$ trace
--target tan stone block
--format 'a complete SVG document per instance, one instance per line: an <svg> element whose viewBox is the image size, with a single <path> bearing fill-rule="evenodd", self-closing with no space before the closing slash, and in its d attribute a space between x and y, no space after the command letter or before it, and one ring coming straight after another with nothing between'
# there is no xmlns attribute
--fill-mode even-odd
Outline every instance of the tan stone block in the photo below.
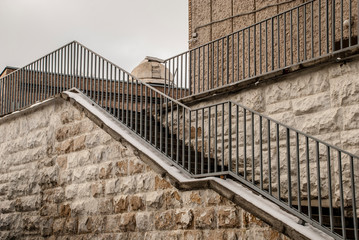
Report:
<svg viewBox="0 0 359 240"><path fill-rule="evenodd" d="M199 208L194 210L194 225L196 228L205 229L214 229L216 225L216 221L215 212L214 208Z"/></svg>
<svg viewBox="0 0 359 240"><path fill-rule="evenodd" d="M106 179L111 178L113 177L112 173L113 171L112 162L108 162L110 163L103 164L100 168L99 173L99 179Z"/></svg>
<svg viewBox="0 0 359 240"><path fill-rule="evenodd" d="M77 234L78 226L78 218L73 218L69 217L71 218L67 218L64 224L64 233L69 234Z"/></svg>
<svg viewBox="0 0 359 240"><path fill-rule="evenodd" d="M180 194L179 195L178 191L165 191L163 197L164 195L164 205L166 209L170 209L179 208L182 206L182 200Z"/></svg>
<svg viewBox="0 0 359 240"><path fill-rule="evenodd" d="M188 229L193 223L193 214L191 209L177 209L175 213L175 219L177 226L177 228L182 229Z"/></svg>
<svg viewBox="0 0 359 240"><path fill-rule="evenodd" d="M103 199L99 200L98 211L101 215L106 215L113 214L114 210L113 198L106 198L108 199Z"/></svg>
<svg viewBox="0 0 359 240"><path fill-rule="evenodd" d="M56 140L60 142L71 137L78 135L80 132L80 128L78 126L70 125L66 125L56 130L55 136Z"/></svg>
<svg viewBox="0 0 359 240"><path fill-rule="evenodd" d="M155 192L151 192L146 194L146 205L148 210L157 210L161 208L162 208L164 201L164 195L162 191L157 191Z"/></svg>
<svg viewBox="0 0 359 240"><path fill-rule="evenodd" d="M154 228L153 214L150 212L140 212L136 213L136 228L140 231L149 232L147 231L152 231Z"/></svg>
<svg viewBox="0 0 359 240"><path fill-rule="evenodd" d="M67 156L58 156L56 160L57 165L61 168L59 169L65 170L67 167Z"/></svg>
<svg viewBox="0 0 359 240"><path fill-rule="evenodd" d="M202 198L199 192L191 192L190 197L190 202L196 204L200 205L201 203L202 205Z"/></svg>
<svg viewBox="0 0 359 240"><path fill-rule="evenodd" d="M98 197L103 196L104 192L104 183L96 182L97 183L92 183L91 186L91 196L94 197Z"/></svg>
<svg viewBox="0 0 359 240"><path fill-rule="evenodd" d="M78 137L73 140L73 149L74 151L78 151L84 149L85 147L85 145L86 135L81 135L83 136Z"/></svg>
<svg viewBox="0 0 359 240"><path fill-rule="evenodd" d="M164 179L158 176L156 176L155 179L155 190L162 189L172 188L172 185Z"/></svg>
<svg viewBox="0 0 359 240"><path fill-rule="evenodd" d="M266 108L266 113L269 114L275 114L285 112L291 111L292 109L292 102L290 99L289 101L285 101L272 104L267 105Z"/></svg>
<svg viewBox="0 0 359 240"><path fill-rule="evenodd" d="M65 110L65 111L61 113L60 117L62 124L67 124L74 121L74 111L69 110Z"/></svg>
<svg viewBox="0 0 359 240"><path fill-rule="evenodd" d="M221 228L233 228L238 227L240 220L239 222L239 217L236 209L234 208L222 208L217 211L218 219L218 227Z"/></svg>
<svg viewBox="0 0 359 240"><path fill-rule="evenodd" d="M140 196L139 196L134 195L129 197L129 203L130 209L131 211L135 211L144 210L145 209L145 205L144 205L142 197Z"/></svg>
<svg viewBox="0 0 359 240"><path fill-rule="evenodd" d="M203 232L199 230L192 230L190 231L185 231L184 234L184 239L187 240L202 240L203 238Z"/></svg>
<svg viewBox="0 0 359 240"><path fill-rule="evenodd" d="M70 139L66 140L57 145L56 149L55 147L57 153L61 154L68 153L73 151L73 147L74 143L73 139Z"/></svg>
<svg viewBox="0 0 359 240"><path fill-rule="evenodd" d="M359 100L359 82L357 78L353 76L349 75L345 75L339 77L330 79L330 92L332 104L334 106L342 106L354 104L357 104Z"/></svg>
<svg viewBox="0 0 359 240"><path fill-rule="evenodd" d="M61 204L59 207L59 215L62 217L67 217L71 216L71 209L70 204Z"/></svg>
<svg viewBox="0 0 359 240"><path fill-rule="evenodd" d="M120 230L127 231L134 231L136 227L136 221L135 214L133 213L125 213L123 214L122 214L119 222L119 226Z"/></svg>
<svg viewBox="0 0 359 240"><path fill-rule="evenodd" d="M160 212L156 212L154 217L155 219L155 228L158 230L171 230L175 229L174 212L174 210L166 210L168 211Z"/></svg>
<svg viewBox="0 0 359 240"><path fill-rule="evenodd" d="M141 173L143 173L145 169L145 166L142 161L138 160L137 157L129 160L128 161L128 174L131 175Z"/></svg>
<svg viewBox="0 0 359 240"><path fill-rule="evenodd" d="M292 101L293 111L296 116L305 114L309 114L315 112L316 112L330 108L330 97L328 93L320 93L322 94L318 94L298 99L293 99Z"/></svg>
<svg viewBox="0 0 359 240"><path fill-rule="evenodd" d="M120 176L124 176L128 175L128 161L126 160L121 160L116 163L115 170L115 175L119 177Z"/></svg>
<svg viewBox="0 0 359 240"><path fill-rule="evenodd" d="M63 218L57 218L59 219L55 219L53 225L53 232L55 235L59 235L62 234L64 228L65 220L67 219Z"/></svg>
<svg viewBox="0 0 359 240"><path fill-rule="evenodd" d="M344 130L357 129L359 129L359 106L352 106L344 108L343 113L343 126Z"/></svg>
<svg viewBox="0 0 359 240"><path fill-rule="evenodd" d="M114 200L115 213L121 213L126 212L128 211L129 203L128 196L121 196L119 197L115 197Z"/></svg>

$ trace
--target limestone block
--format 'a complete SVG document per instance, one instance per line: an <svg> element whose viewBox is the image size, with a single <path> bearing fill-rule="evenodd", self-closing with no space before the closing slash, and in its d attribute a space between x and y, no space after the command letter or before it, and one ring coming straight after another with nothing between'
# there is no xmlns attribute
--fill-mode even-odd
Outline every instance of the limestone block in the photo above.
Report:
<svg viewBox="0 0 359 240"><path fill-rule="evenodd" d="M156 176L155 179L155 188L156 190L161 189L165 189L173 187L171 185L171 184L164 179L158 176Z"/></svg>
<svg viewBox="0 0 359 240"><path fill-rule="evenodd" d="M91 184L91 196L94 197L100 197L104 195L105 183L103 182L96 182Z"/></svg>
<svg viewBox="0 0 359 240"><path fill-rule="evenodd" d="M77 151L81 150L85 148L85 145L86 135L81 135L83 136L76 137L73 141L73 151Z"/></svg>
<svg viewBox="0 0 359 240"><path fill-rule="evenodd" d="M113 163L111 162L107 162L102 164L101 164L99 168L99 179L105 179L112 178L113 176L113 165L112 167Z"/></svg>
<svg viewBox="0 0 359 240"><path fill-rule="evenodd" d="M166 210L168 211L160 212L156 212L154 218L155 224L155 228L158 230L171 230L175 229L174 212L174 210Z"/></svg>
<svg viewBox="0 0 359 240"><path fill-rule="evenodd" d="M135 192L137 186L137 182L135 181L135 177L131 176L127 177L123 177L119 183L119 191L122 193L126 194L130 194Z"/></svg>
<svg viewBox="0 0 359 240"><path fill-rule="evenodd" d="M25 215L27 216L23 216L22 221L22 231L27 232L31 232L31 234L38 235L40 232L40 217L38 216L31 216Z"/></svg>
<svg viewBox="0 0 359 240"><path fill-rule="evenodd" d="M164 195L164 207L167 209L181 208L183 202L181 197L178 191L165 191L163 197Z"/></svg>
<svg viewBox="0 0 359 240"><path fill-rule="evenodd" d="M46 237L50 236L53 232L53 226L54 218L51 217L41 218L40 229L41 235L42 237Z"/></svg>
<svg viewBox="0 0 359 240"><path fill-rule="evenodd" d="M116 232L120 231L119 224L119 223L121 216L119 215L109 215L111 216L107 216L105 228L106 230L106 232ZM90 227L88 227L84 224L82 222L81 226L84 230L82 231L86 231L88 232L90 231Z"/></svg>
<svg viewBox="0 0 359 240"><path fill-rule="evenodd" d="M14 207L15 207L16 211L23 212L31 211L35 211L39 209L40 207L41 201L41 197L37 195L33 195L35 196L27 196L20 198L16 199Z"/></svg>
<svg viewBox="0 0 359 240"><path fill-rule="evenodd" d="M286 101L284 101L272 104L267 105L266 108L266 113L269 114L275 114L280 113L287 112L292 110L292 101L290 100Z"/></svg>
<svg viewBox="0 0 359 240"><path fill-rule="evenodd" d="M203 238L202 233L203 235L203 231L199 230L191 230L189 231L185 231L184 234L184 238L190 240L202 240Z"/></svg>
<svg viewBox="0 0 359 240"><path fill-rule="evenodd" d="M175 212L175 220L178 228L181 229L186 229L190 227L192 223L193 218L193 214L191 209L177 209Z"/></svg>
<svg viewBox="0 0 359 240"><path fill-rule="evenodd" d="M120 184L120 180L118 179L111 179L106 182L105 193L106 195L110 195L114 194L119 193L121 188Z"/></svg>
<svg viewBox="0 0 359 240"><path fill-rule="evenodd" d="M127 212L128 210L129 205L128 196L124 195L120 196L115 196L114 199L114 209L115 213L120 213Z"/></svg>
<svg viewBox="0 0 359 240"><path fill-rule="evenodd" d="M359 107L357 104L356 106L352 106L344 108L343 111L343 126L344 130L359 129Z"/></svg>
<svg viewBox="0 0 359 240"><path fill-rule="evenodd" d="M125 231L134 231L136 227L136 221L135 214L133 213L125 213L121 214L121 217L118 223L119 225L120 230Z"/></svg>
<svg viewBox="0 0 359 240"><path fill-rule="evenodd" d="M15 201L9 200L4 200L6 201L1 201L0 204L0 213L2 214L11 212L15 211Z"/></svg>
<svg viewBox="0 0 359 240"><path fill-rule="evenodd" d="M234 208L222 208L217 211L218 219L218 227L221 228L232 228L239 227L239 222L240 224L238 213L236 209Z"/></svg>
<svg viewBox="0 0 359 240"><path fill-rule="evenodd" d="M136 157L135 157L128 160L128 174L131 175L132 175L144 172L145 168L145 166L141 160L140 160Z"/></svg>
<svg viewBox="0 0 359 240"><path fill-rule="evenodd" d="M145 209L144 200L143 202L143 197L139 195L133 195L129 197L129 201L130 211L140 211Z"/></svg>
<svg viewBox="0 0 359 240"><path fill-rule="evenodd" d="M293 99L292 101L293 111L296 116L305 114L309 114L315 112L323 110L330 108L330 97L328 93L324 93L322 94L318 94L298 99Z"/></svg>
<svg viewBox="0 0 359 240"><path fill-rule="evenodd" d="M330 92L331 102L333 106L344 106L353 104L357 104L359 100L359 81L355 76L347 74L348 75L343 75L339 77L330 79Z"/></svg>
<svg viewBox="0 0 359 240"><path fill-rule="evenodd" d="M299 75L291 80L289 79L284 80L288 83L288 81L292 83L290 86L289 93L291 98L297 98L311 95L329 91L331 87L331 84L329 84L328 72L324 69L323 68L319 69L314 69ZM285 92L288 89L284 89Z"/></svg>
<svg viewBox="0 0 359 240"><path fill-rule="evenodd" d="M78 191L78 184L74 184L67 186L65 190L65 194L66 200L70 200L74 199L77 195Z"/></svg>
<svg viewBox="0 0 359 240"><path fill-rule="evenodd" d="M194 224L196 228L203 229L214 229L216 225L216 219L215 212L214 208L199 208L194 210Z"/></svg>
<svg viewBox="0 0 359 240"><path fill-rule="evenodd" d="M135 217L136 219L136 226L137 230L146 232L148 231L152 231L154 228L153 213L149 212L138 212Z"/></svg>
<svg viewBox="0 0 359 240"><path fill-rule="evenodd" d="M91 183L85 182L87 183L83 183L78 185L78 189L77 196L80 198L89 198L91 194Z"/></svg>
<svg viewBox="0 0 359 240"><path fill-rule="evenodd" d="M265 91L266 103L269 104L279 102L281 101L288 100L291 98L290 93L291 95L290 91L292 87L292 81L281 81L276 84L272 84L266 87L264 91Z"/></svg>
<svg viewBox="0 0 359 240"><path fill-rule="evenodd" d="M146 205L148 210L157 210L161 208L163 204L163 202L164 196L162 191L155 191L157 192L152 192L146 193Z"/></svg>
<svg viewBox="0 0 359 240"><path fill-rule="evenodd" d="M101 198L103 199L99 199L98 204L98 208L97 212L101 214L102 215L106 215L113 214L114 210L113 198Z"/></svg>
<svg viewBox="0 0 359 240"><path fill-rule="evenodd" d="M78 218L73 218L69 217L71 218L67 218L64 224L64 233L71 235L77 234L78 228Z"/></svg>
<svg viewBox="0 0 359 240"><path fill-rule="evenodd" d="M337 131L342 129L342 120L341 115L342 117L341 109L335 108L331 108L333 109L326 110L319 112L322 114L313 114L303 115L303 117L298 117L296 118L297 128L307 133L314 135L327 133Z"/></svg>
<svg viewBox="0 0 359 240"><path fill-rule="evenodd" d="M97 234L105 231L105 229L106 225L106 217L100 216L94 216L81 215L78 219L78 233L81 234L92 232L92 233ZM106 229L107 230L109 230L106 232L111 232L117 229L115 227L117 225L117 221L113 222L116 224L111 225L112 222L113 223L112 219L113 219L110 215L107 222L108 226L112 226L113 228Z"/></svg>
<svg viewBox="0 0 359 240"><path fill-rule="evenodd" d="M138 174L134 176L136 181L136 188L138 192L142 192L153 191L155 188L155 182L154 175L156 175L152 172L146 172L148 173Z"/></svg>
<svg viewBox="0 0 359 240"><path fill-rule="evenodd" d="M59 219L55 219L53 225L53 232L55 235L59 235L62 234L63 228L64 230L65 218L57 218Z"/></svg>

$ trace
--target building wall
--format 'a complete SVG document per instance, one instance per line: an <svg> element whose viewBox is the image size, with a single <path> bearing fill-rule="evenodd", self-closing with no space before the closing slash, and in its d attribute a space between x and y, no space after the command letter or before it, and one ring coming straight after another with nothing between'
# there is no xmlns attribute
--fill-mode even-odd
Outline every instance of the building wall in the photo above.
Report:
<svg viewBox="0 0 359 240"><path fill-rule="evenodd" d="M249 26L302 4L310 1L302 0L291 0L287 1L283 0L251 0L247 1L237 0L189 0L189 38L192 39L192 33L197 33L198 35L197 41L190 43L189 48L191 49ZM340 23L341 5L340 1L336 2L335 13L338 20L335 24L336 28L336 33L340 31L341 21ZM357 22L357 2L352 0L352 11L353 31L356 31ZM343 1L343 16L344 20L348 18L349 14L349 0ZM318 8L316 2L313 6L313 12L318 13ZM310 17L311 5L308 5L307 14L308 20ZM329 16L331 19L332 9L331 2L329 2ZM322 6L321 11L324 12L326 8L325 1L322 1ZM319 19L314 19L313 24L317 27ZM325 25L325 17L320 21ZM235 15L237 17L230 18ZM201 26L208 24L207 26ZM300 16L302 17L302 12Z"/></svg>
<svg viewBox="0 0 359 240"><path fill-rule="evenodd" d="M0 206L0 239L24 238L34 239L152 239L288 239L249 213L238 207L230 201L211 190L180 191L145 164L135 148L123 140L117 141L97 126L80 111L69 103L61 100L51 100L42 105L0 120Z"/></svg>

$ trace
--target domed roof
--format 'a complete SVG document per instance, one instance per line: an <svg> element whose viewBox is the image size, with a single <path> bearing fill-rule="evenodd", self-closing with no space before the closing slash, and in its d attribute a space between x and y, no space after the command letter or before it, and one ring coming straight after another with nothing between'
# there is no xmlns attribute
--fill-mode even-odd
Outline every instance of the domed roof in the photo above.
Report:
<svg viewBox="0 0 359 240"><path fill-rule="evenodd" d="M147 56L141 63L132 70L131 74L138 78L140 80L144 82L149 83L164 84L165 82L165 74L166 74L166 78L168 82L169 76L172 81L173 77L168 68L166 69L164 65L162 64L163 60L153 57L151 57Z"/></svg>

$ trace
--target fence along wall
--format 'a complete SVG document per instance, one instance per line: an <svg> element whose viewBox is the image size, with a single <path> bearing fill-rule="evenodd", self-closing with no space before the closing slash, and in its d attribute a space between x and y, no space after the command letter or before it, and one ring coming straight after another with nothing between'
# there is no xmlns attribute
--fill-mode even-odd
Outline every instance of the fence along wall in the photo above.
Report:
<svg viewBox="0 0 359 240"><path fill-rule="evenodd" d="M254 88L203 100L190 108L199 110L193 112L190 117L186 111L184 119L182 108L179 115L175 108L174 117L164 117L164 122L168 122L169 126L173 126L173 131L180 137L199 151L197 158L199 162L215 158L219 165L218 171L229 169L266 191L296 205L301 201L303 205L308 205L308 194L310 198L312 207L320 205L328 207L331 203L335 207L341 206L341 199L350 216L353 197L351 191L351 158L343 153L339 161L338 152L334 149L330 150L324 145L291 131L290 127L296 128L321 140L342 148L357 155L359 154L359 141L358 136L359 130L358 119L359 109L358 104L359 82L357 77L359 66L359 60L354 61L346 64L336 64L304 71L295 75L284 77L279 81L265 84L261 84ZM252 113L249 109L238 107L234 104L228 102L228 100L238 103L288 125L289 128L271 121L268 129L268 122L266 118ZM354 177L355 181L359 180L357 174L359 167L357 157L353 162L356 173ZM343 196L339 195L342 182ZM330 193L329 183L332 187ZM322 202L317 202L320 197ZM198 168L197 173L202 171Z"/></svg>
<svg viewBox="0 0 359 240"><path fill-rule="evenodd" d="M208 2L192 1L192 31L198 29L198 41L191 45L192 49L187 52L168 59L166 65L171 73L174 73L175 90L186 88L190 88L190 93L181 92L178 97L196 94L266 73L310 60L357 44L358 20L358 4L357 0L327 1L314 0L303 3L296 1L276 7L268 8L255 14L242 16L202 28L197 27L204 22L209 22L208 16L217 14L222 16L211 20L221 19L229 14L231 7L231 1L213 1L212 8L208 9ZM261 4L253 3L256 9L277 2L269 1L262 1ZM208 31L216 37L208 39ZM256 22L246 21L239 21L248 18L252 19ZM240 1L232 1L245 6L249 6ZM235 22L240 22L237 29Z"/></svg>

